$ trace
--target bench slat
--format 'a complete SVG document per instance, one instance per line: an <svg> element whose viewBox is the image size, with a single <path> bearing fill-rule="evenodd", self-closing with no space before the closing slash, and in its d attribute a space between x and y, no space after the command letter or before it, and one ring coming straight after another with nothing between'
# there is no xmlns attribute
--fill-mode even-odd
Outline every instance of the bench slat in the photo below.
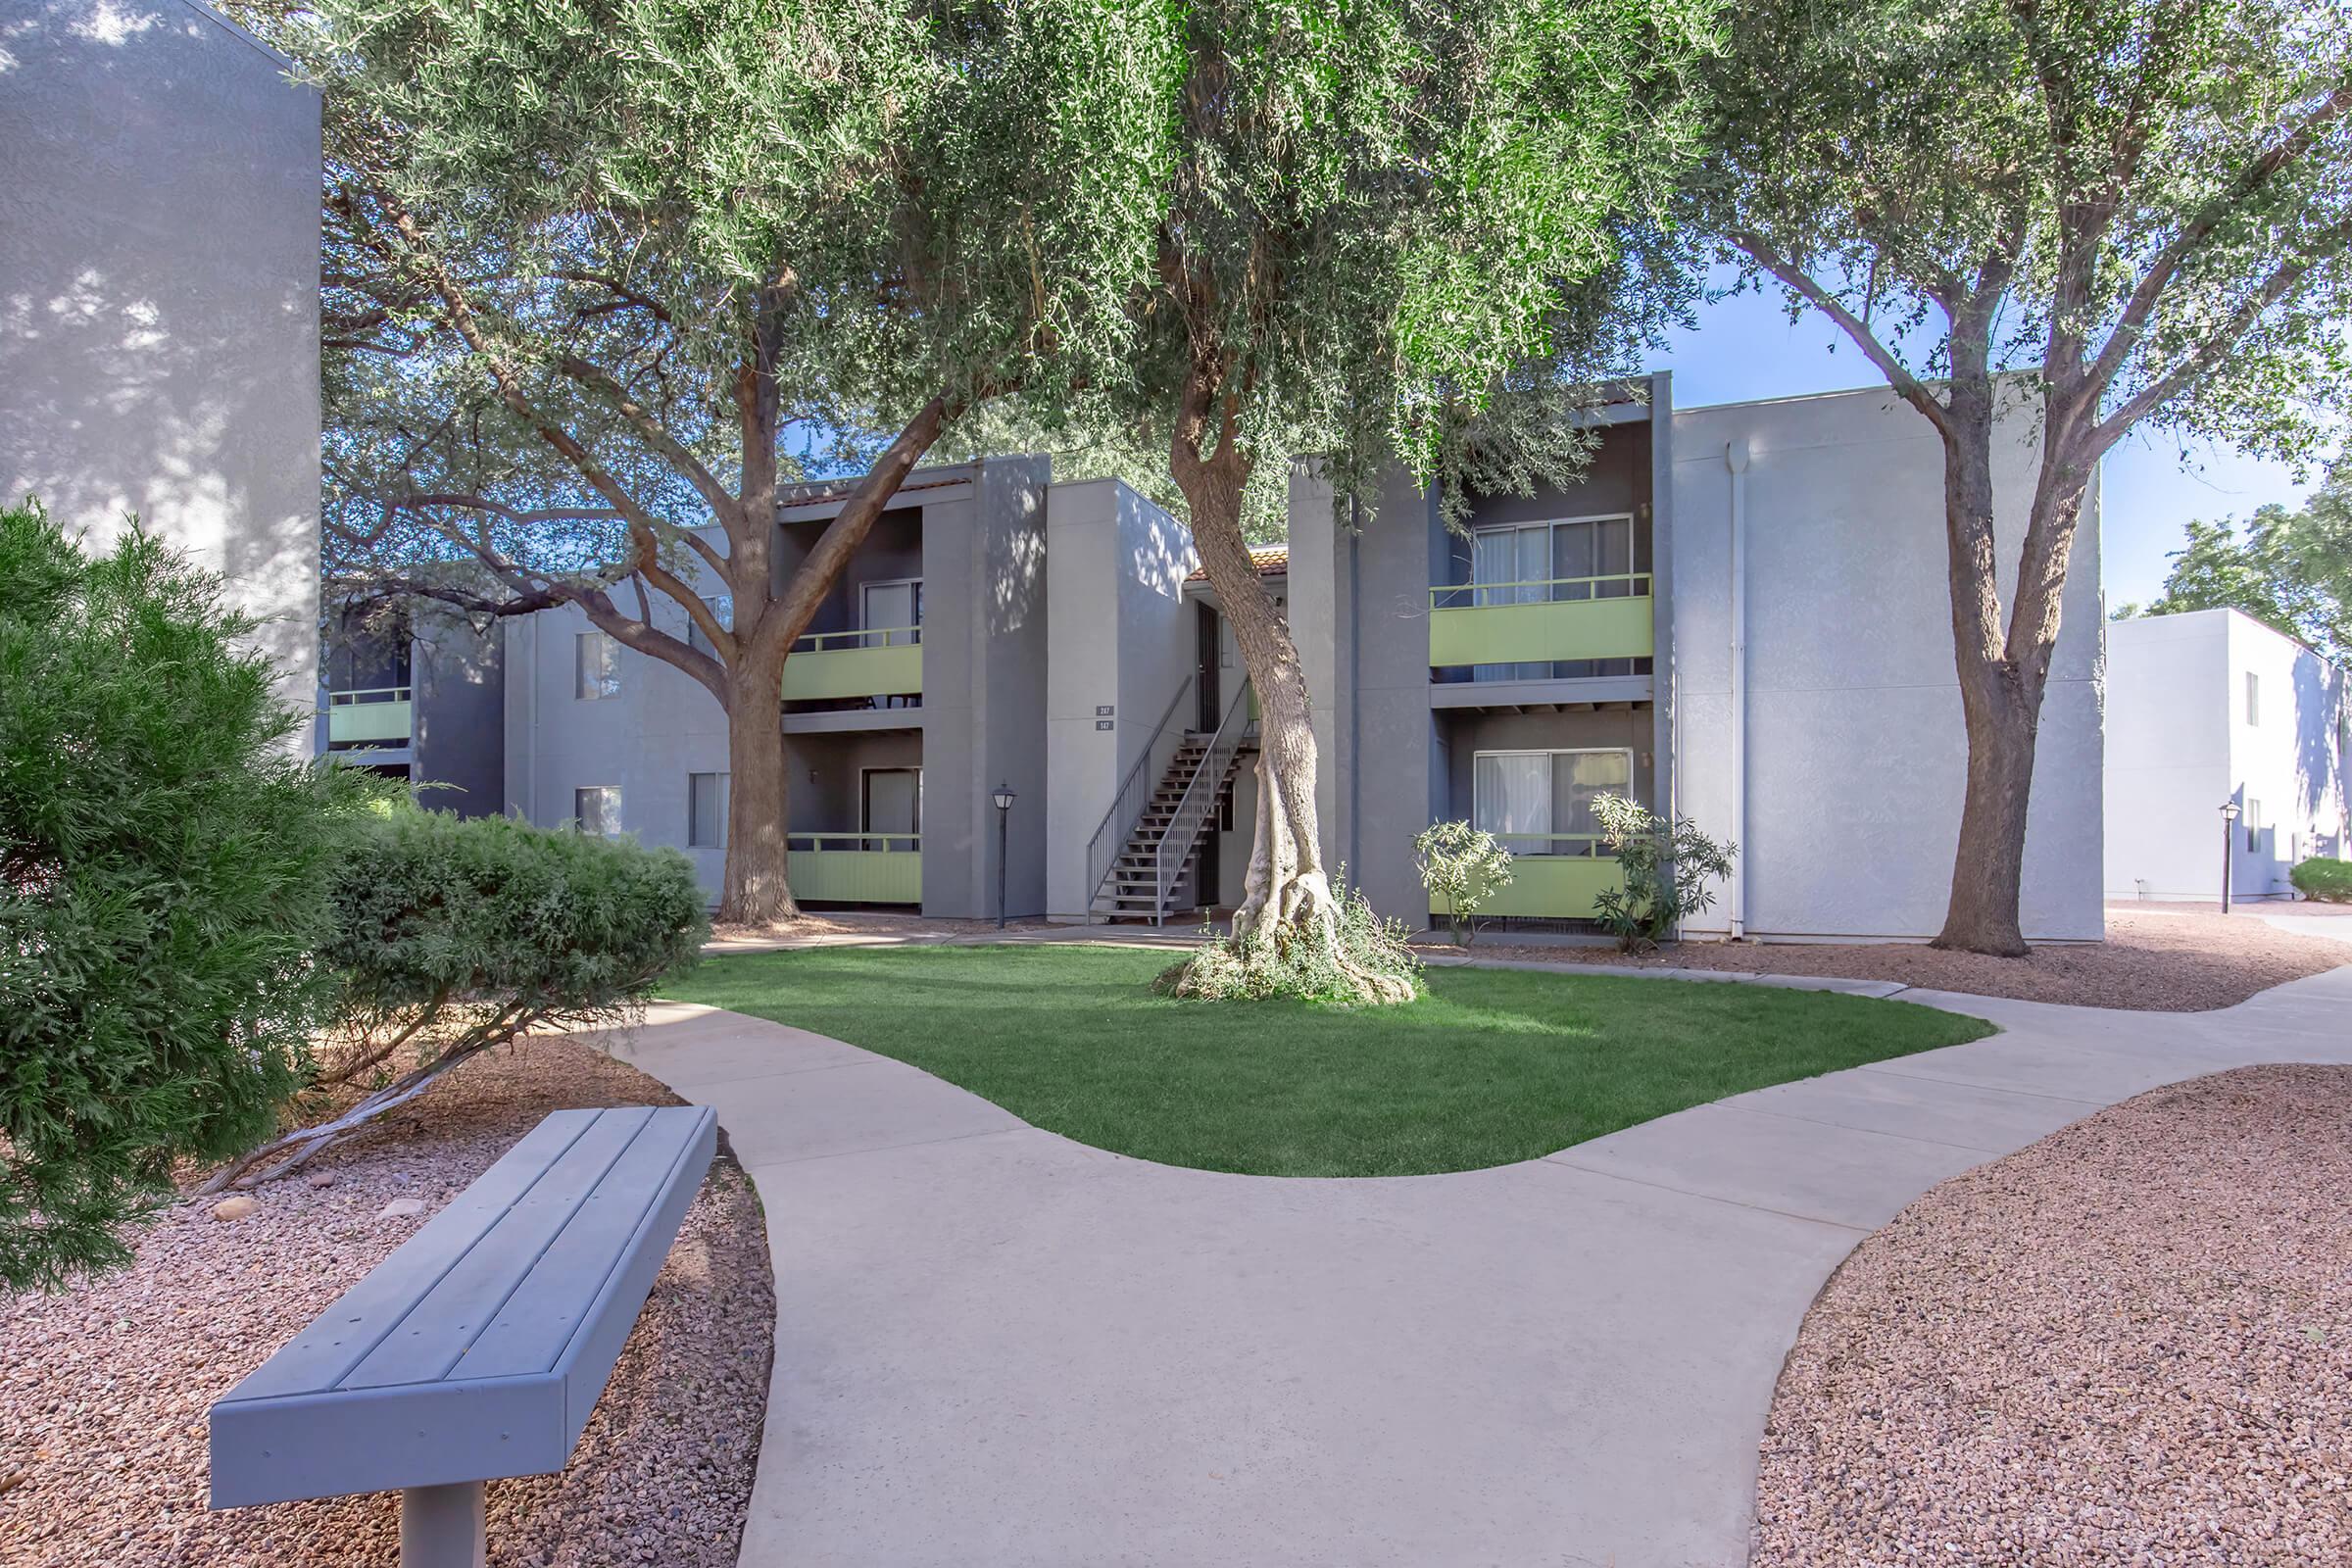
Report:
<svg viewBox="0 0 2352 1568"><path fill-rule="evenodd" d="M383 1341L446 1273L477 1244L488 1225L526 1193L601 1113L594 1109L553 1112L419 1230L232 1391L230 1399L262 1398L332 1388Z"/></svg>
<svg viewBox="0 0 2352 1568"><path fill-rule="evenodd" d="M223 1507L561 1470L592 1410L715 1150L715 1117L703 1106L556 1112L312 1325L212 1407L213 1506Z"/></svg>
<svg viewBox="0 0 2352 1568"><path fill-rule="evenodd" d="M650 1107L607 1112L572 1144L532 1188L495 1219L473 1247L413 1307L401 1324L336 1385L350 1389L437 1381L457 1370L469 1347L550 1245L576 1214L592 1189L608 1175L652 1115Z"/></svg>
<svg viewBox="0 0 2352 1568"><path fill-rule="evenodd" d="M671 1172L691 1152L690 1130L680 1125L667 1135L644 1129L560 1235L548 1246L465 1356L464 1373L476 1379L551 1371L582 1323L592 1320L608 1281L629 1253L629 1243L660 1208L663 1195L676 1187ZM688 1186L677 1208L680 1219L693 1192ZM652 1257L657 1273L666 1248Z"/></svg>

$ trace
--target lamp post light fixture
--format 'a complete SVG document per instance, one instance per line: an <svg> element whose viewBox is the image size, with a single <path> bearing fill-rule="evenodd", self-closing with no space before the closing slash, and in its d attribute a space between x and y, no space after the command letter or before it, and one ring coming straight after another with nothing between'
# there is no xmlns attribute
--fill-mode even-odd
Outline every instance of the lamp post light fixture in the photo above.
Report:
<svg viewBox="0 0 2352 1568"><path fill-rule="evenodd" d="M2240 807L2233 801L2227 801L2219 808L2224 821L2224 857L2222 866L2221 899L2221 911L2225 914L2230 913L2232 870L2234 852L2234 824L2240 813Z"/></svg>
<svg viewBox="0 0 2352 1568"><path fill-rule="evenodd" d="M1006 925L1006 896L1008 858L1007 854L1009 809L1017 796L1007 785L1002 783L992 794L993 803L999 812L1000 831L998 929L1003 930Z"/></svg>

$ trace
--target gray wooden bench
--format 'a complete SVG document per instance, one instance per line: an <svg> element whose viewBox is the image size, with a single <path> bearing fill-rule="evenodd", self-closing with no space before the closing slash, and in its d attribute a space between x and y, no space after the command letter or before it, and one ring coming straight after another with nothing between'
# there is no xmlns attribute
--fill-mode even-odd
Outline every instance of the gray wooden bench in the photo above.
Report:
<svg viewBox="0 0 2352 1568"><path fill-rule="evenodd" d="M210 1408L211 1506L220 1508L400 1489L403 1568L477 1568L484 1560L484 1481L561 1470L599 1397L716 1148L714 1113L705 1106L556 1111L301 1333Z"/></svg>

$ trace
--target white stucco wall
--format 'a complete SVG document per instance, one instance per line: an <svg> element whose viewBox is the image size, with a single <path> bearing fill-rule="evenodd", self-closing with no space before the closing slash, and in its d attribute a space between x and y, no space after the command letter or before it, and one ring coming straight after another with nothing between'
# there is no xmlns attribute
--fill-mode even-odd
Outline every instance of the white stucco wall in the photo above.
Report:
<svg viewBox="0 0 2352 1568"><path fill-rule="evenodd" d="M2302 857L2345 854L2347 819L2344 745L2345 677L2312 651L2232 609L2115 621L2108 626L2109 764L2106 781L2106 888L2111 897L2211 900L2219 896L2226 842L2233 898L2287 897L2291 866ZM2259 819L2250 831L2245 816L2226 836L2219 809L2228 801ZM2247 676L2257 680L2257 702L2248 713Z"/></svg>
<svg viewBox="0 0 2352 1568"><path fill-rule="evenodd" d="M130 514L227 580L232 603L269 619L258 640L279 664L286 700L315 708L318 662L319 99L285 79L285 62L193 0L13 0L0 11L0 498L38 495L54 514L103 546Z"/></svg>
<svg viewBox="0 0 2352 1568"><path fill-rule="evenodd" d="M1940 447L1929 423L1884 387L1854 392L1680 411L1672 417L1673 613L1678 808L1713 832L1740 839L1748 934L1779 939L1929 938L1941 926L1956 847L1967 752L1951 639L1943 532ZM2102 936L2098 540L2095 491L2074 549L2060 639L2041 719L2021 912L2029 940L2094 940ZM1746 799L1743 825L1733 821L1730 519L1733 476L1724 454L1734 440L1746 443ZM2002 593L2008 603L2036 457L2032 418L2023 412L2006 422L1994 456ZM1729 904L1720 902L1692 934L1724 931Z"/></svg>
<svg viewBox="0 0 2352 1568"><path fill-rule="evenodd" d="M2114 622L2107 627L2104 887L2110 896L2212 899L2218 895L2222 847L2219 808L2236 789L2230 770L2228 612L2217 612Z"/></svg>
<svg viewBox="0 0 2352 1568"><path fill-rule="evenodd" d="M1193 667L1195 628L1181 586L1195 563L1188 535L1166 513L1123 484L1107 479L1054 485L1048 495L1046 571L1051 649L1046 677L1046 852L1047 914L1060 919L1084 918L1094 892L1087 884L1088 848L1123 777L1148 745L1171 696Z"/></svg>

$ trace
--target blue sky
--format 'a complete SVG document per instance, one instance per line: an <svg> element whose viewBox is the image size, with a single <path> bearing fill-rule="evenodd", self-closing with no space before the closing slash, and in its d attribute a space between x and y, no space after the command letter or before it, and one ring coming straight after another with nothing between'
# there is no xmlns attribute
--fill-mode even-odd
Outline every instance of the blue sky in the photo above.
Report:
<svg viewBox="0 0 2352 1568"><path fill-rule="evenodd" d="M2191 518L2243 517L2265 502L2297 503L2308 489L2283 466L2243 457L2232 449L2198 442L2183 465L2177 440L2142 432L2128 439L2105 460L2102 517L2102 581L2110 604L2145 600L2157 593L2169 568L2167 553L2180 547ZM1747 294L1699 308L1697 330L1676 330L1660 363L1674 372L1674 402L1681 407L1812 393L1884 383L1872 366L1828 319L1812 313L1789 324L1776 291L1768 295Z"/></svg>

